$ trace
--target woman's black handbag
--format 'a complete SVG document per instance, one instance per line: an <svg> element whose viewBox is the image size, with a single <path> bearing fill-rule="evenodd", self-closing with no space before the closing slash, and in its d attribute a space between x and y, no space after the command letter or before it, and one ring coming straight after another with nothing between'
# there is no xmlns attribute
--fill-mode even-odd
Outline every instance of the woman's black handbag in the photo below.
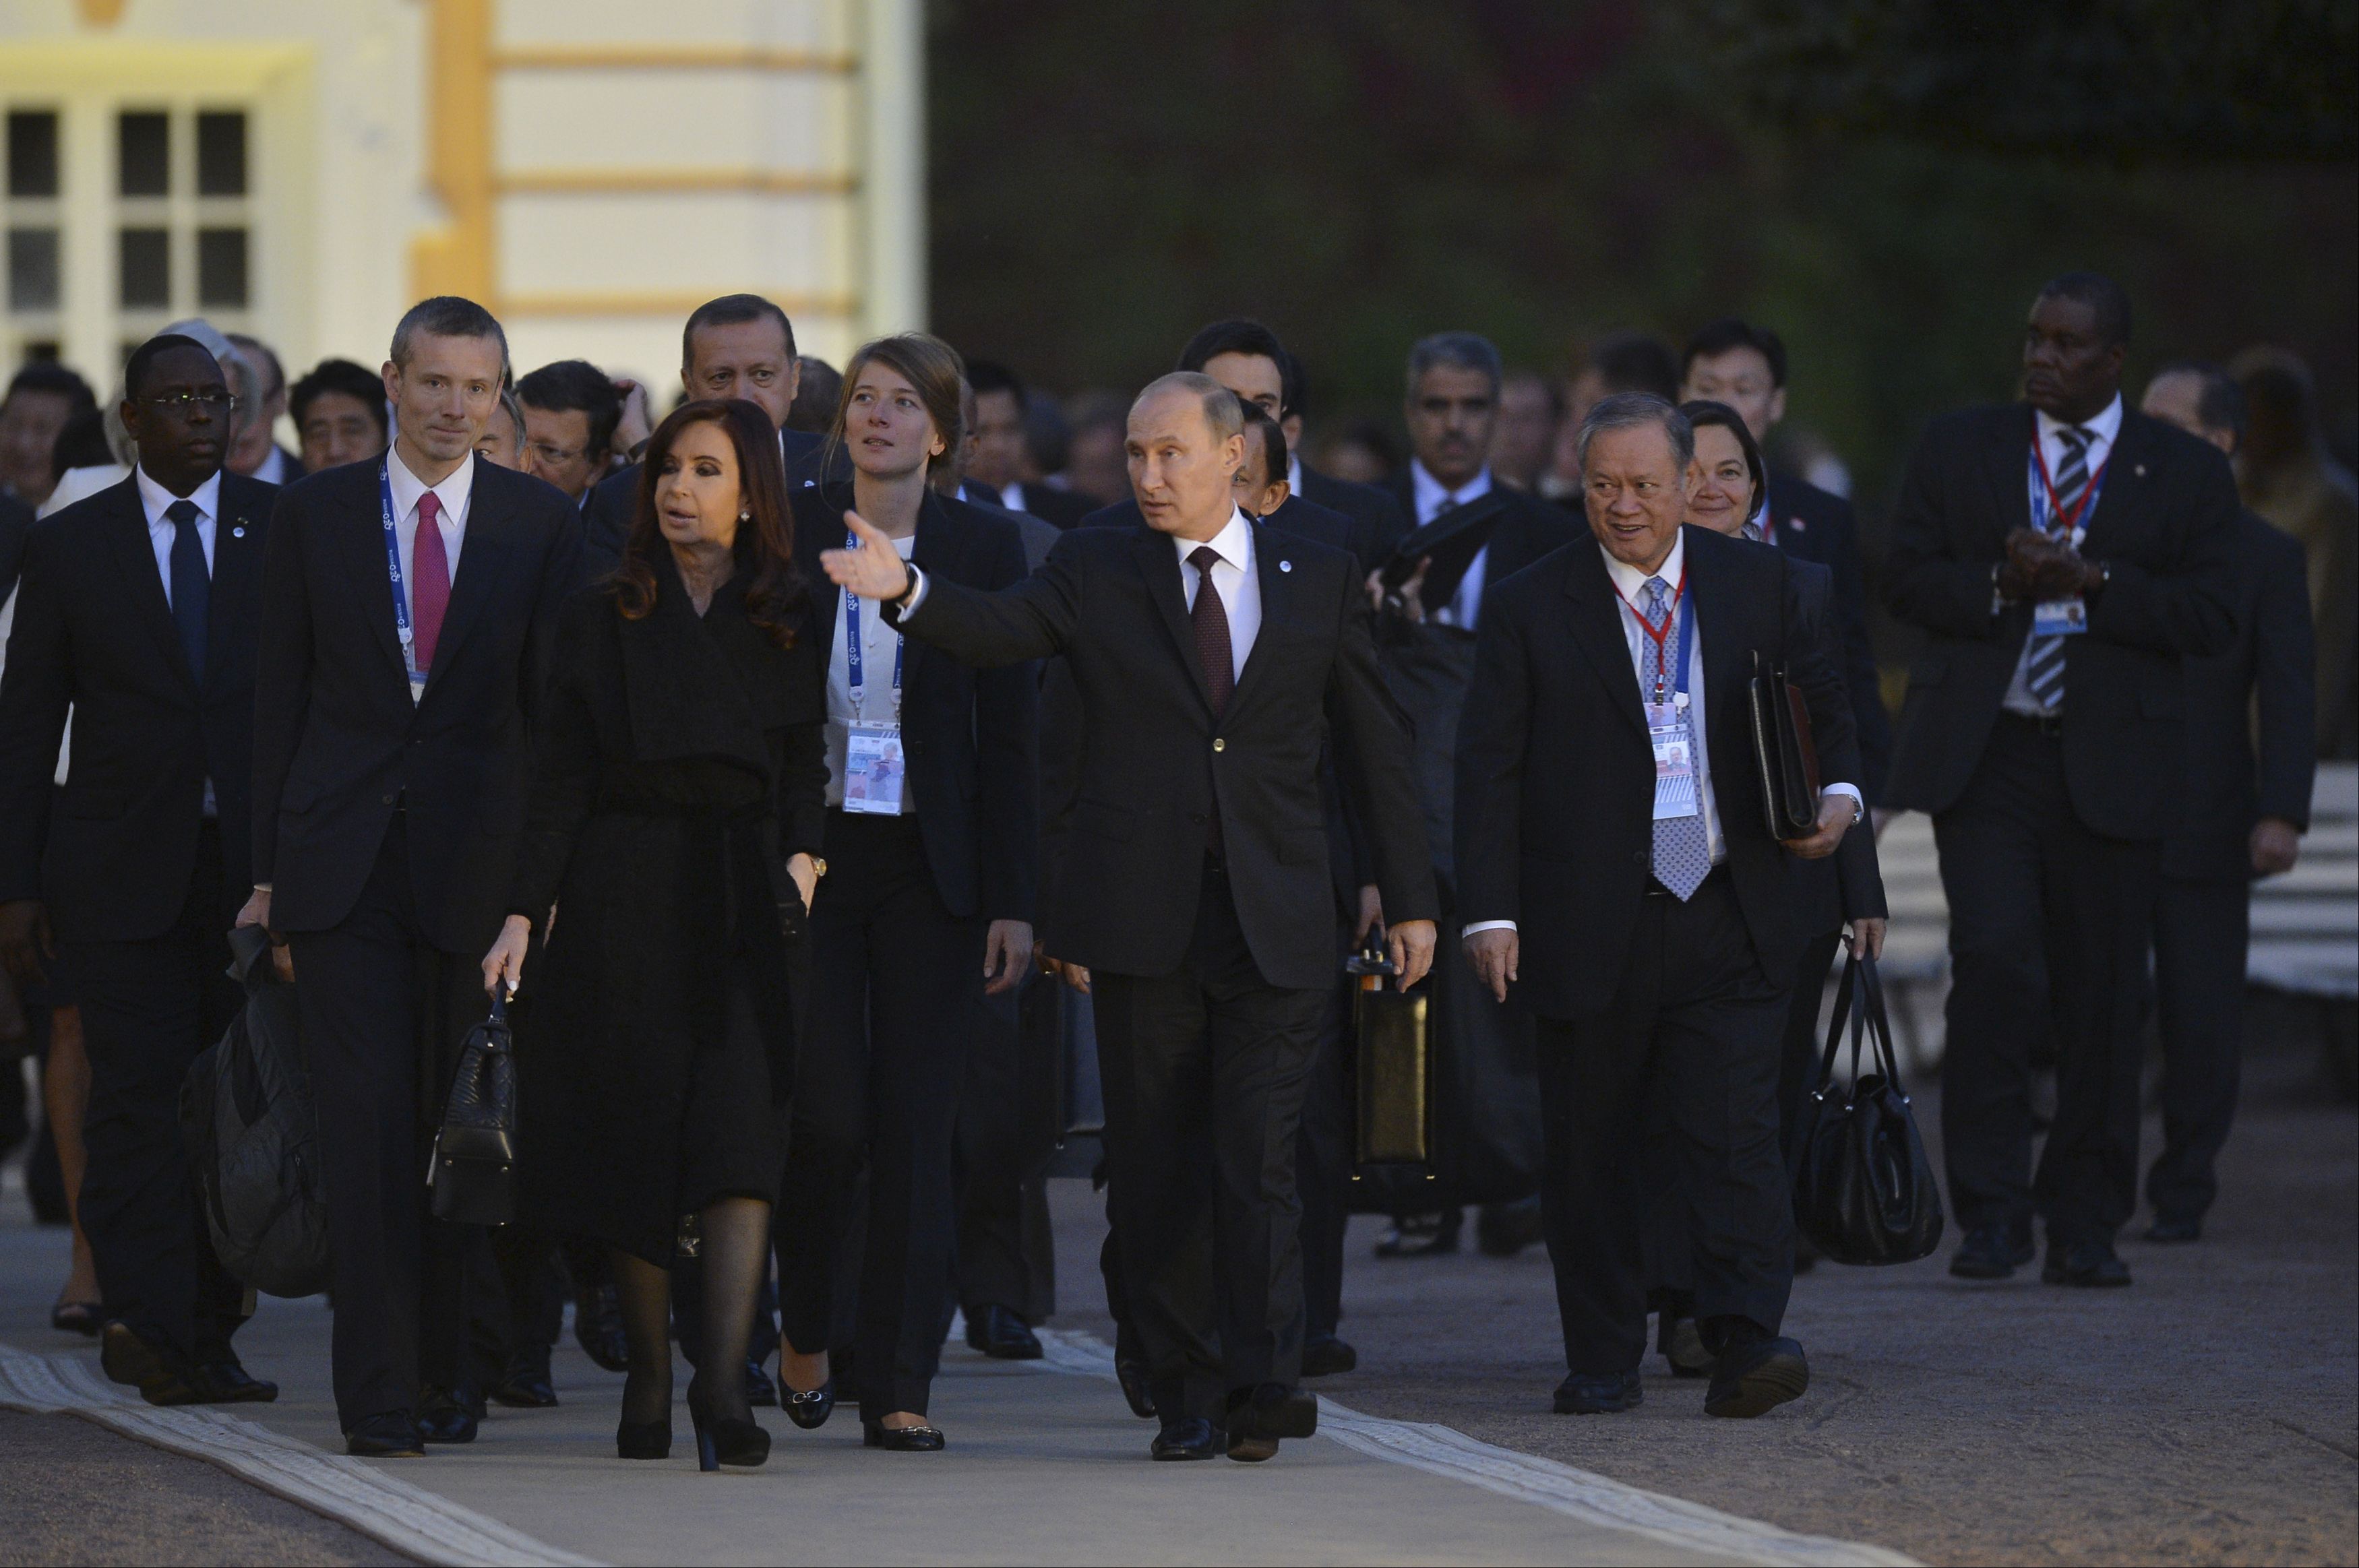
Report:
<svg viewBox="0 0 2359 1568"><path fill-rule="evenodd" d="M516 1217L516 1088L513 1041L503 994L495 991L488 1018L472 1030L462 1045L428 1173L433 1214L437 1218L466 1224L495 1225L512 1222Z"/></svg>
<svg viewBox="0 0 2359 1568"><path fill-rule="evenodd" d="M1822 1253L1838 1263L1869 1265L1911 1262L1933 1252L1943 1232L1943 1217L1939 1191L1906 1094L1900 1087L1880 980L1873 959L1854 958L1847 962L1831 1022L1817 1087L1805 1111L1808 1126L1793 1194L1797 1224ZM1845 1091L1833 1083L1834 1058L1847 1021L1850 1028L1853 1084ZM1873 1034L1875 1054L1867 1076L1859 1076L1863 1034Z"/></svg>

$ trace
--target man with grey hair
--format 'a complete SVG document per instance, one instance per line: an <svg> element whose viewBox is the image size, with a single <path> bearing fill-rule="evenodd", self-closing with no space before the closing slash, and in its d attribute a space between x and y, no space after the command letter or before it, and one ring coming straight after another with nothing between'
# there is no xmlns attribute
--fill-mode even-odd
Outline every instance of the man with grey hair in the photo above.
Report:
<svg viewBox="0 0 2359 1568"><path fill-rule="evenodd" d="M275 441L277 421L288 411L289 385L282 363L275 351L260 340L244 332L227 335L239 358L250 367L259 384L251 419L243 422L228 466L231 470L278 486L288 484L305 471L299 460Z"/></svg>
<svg viewBox="0 0 2359 1568"><path fill-rule="evenodd" d="M1534 1015L1545 1137L1544 1210L1570 1371L1554 1398L1560 1413L1625 1411L1638 1404L1647 1305L1641 1260L1642 1173L1667 1161L1687 1215L1700 1328L1716 1361L1704 1408L1713 1415L1752 1417L1803 1393L1809 1375L1801 1346L1779 1335L1792 1278L1791 1220L1777 1095L1788 988L1812 929L1806 888L1792 861L1831 855L1864 808L1855 784L1828 784L1812 833L1781 844L1772 834L1748 737L1745 688L1754 669L1785 666L1804 696L1826 776L1855 779L1858 752L1841 675L1806 622L1792 568L1778 551L1682 524L1693 429L1663 398L1636 393L1602 400L1579 435L1592 535L1491 589L1458 743L1456 855L1464 947L1484 982L1502 1002L1513 989ZM1669 1148L1648 1151L1649 1107L1668 1124Z"/></svg>
<svg viewBox="0 0 2359 1568"><path fill-rule="evenodd" d="M1144 524L1068 531L1038 573L996 593L970 589L905 563L886 536L851 514L857 546L821 557L834 583L873 600L905 633L979 667L1064 655L1082 711L1063 872L1041 890L1042 943L1094 1000L1113 1204L1125 1290L1149 1365L1158 1458L1262 1460L1316 1428L1316 1402L1299 1389L1305 1318L1294 1158L1307 1077L1343 953L1332 914L1318 755L1331 727L1393 922L1390 950L1405 988L1430 965L1434 898L1401 720L1379 677L1355 561L1345 551L1254 528L1234 504L1231 481L1243 457L1242 408L1233 393L1199 373L1173 373L1148 385L1130 410L1125 448Z"/></svg>

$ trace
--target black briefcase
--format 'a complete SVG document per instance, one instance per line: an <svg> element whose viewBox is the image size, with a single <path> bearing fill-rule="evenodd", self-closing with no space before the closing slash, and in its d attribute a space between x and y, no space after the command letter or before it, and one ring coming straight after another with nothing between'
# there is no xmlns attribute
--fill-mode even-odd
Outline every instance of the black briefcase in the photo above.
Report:
<svg viewBox="0 0 2359 1568"><path fill-rule="evenodd" d="M1754 752L1771 836L1781 840L1808 838L1815 831L1820 806L1819 766L1807 705L1801 692L1790 683L1784 664L1765 664L1756 650L1748 691L1748 711Z"/></svg>
<svg viewBox="0 0 2359 1568"><path fill-rule="evenodd" d="M1839 988L1815 1090L1804 1112L1808 1127L1794 1190L1796 1224L1827 1258L1838 1263L1875 1265L1912 1261L1930 1255L1940 1240L1944 1222L1939 1190L1907 1095L1900 1085L1879 978L1873 959L1850 958ZM1850 1030L1852 1082L1846 1090L1833 1083L1834 1058L1847 1022ZM1865 1076L1859 1072L1863 1036L1873 1037L1874 1055Z"/></svg>
<svg viewBox="0 0 2359 1568"><path fill-rule="evenodd" d="M1346 960L1346 971L1354 977L1353 1066L1356 1164L1429 1164L1432 1154L1433 1073L1426 994L1398 992L1385 983L1396 972L1373 928L1365 947Z"/></svg>
<svg viewBox="0 0 2359 1568"><path fill-rule="evenodd" d="M513 1042L503 993L495 991L487 1018L472 1029L462 1045L429 1162L429 1178L432 1212L437 1218L465 1224L495 1225L510 1223L516 1218L516 1084Z"/></svg>

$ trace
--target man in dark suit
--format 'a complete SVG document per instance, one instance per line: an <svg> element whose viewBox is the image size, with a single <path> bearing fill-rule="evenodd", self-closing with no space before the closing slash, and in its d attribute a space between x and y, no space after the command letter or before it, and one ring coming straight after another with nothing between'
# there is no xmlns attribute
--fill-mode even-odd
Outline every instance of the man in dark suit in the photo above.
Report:
<svg viewBox="0 0 2359 1568"><path fill-rule="evenodd" d="M2159 1242L2194 1241L2218 1190L2212 1165L2228 1135L2237 1098L2253 880L2292 871L2309 819L2316 767L2315 643L2301 544L2245 510L2234 525L2236 640L2225 654L2186 661L2185 813L2163 844L2155 930L2155 979L2163 1054L2164 1147L2147 1174L2146 1196L2156 1216L2146 1239ZM2245 427L2244 389L2223 367L2181 361L2156 372L2140 408L2234 457Z"/></svg>
<svg viewBox="0 0 2359 1568"><path fill-rule="evenodd" d="M1868 627L1866 593L1853 509L1849 501L1784 470L1769 470L1767 492L1750 525L1756 535L1802 558L1824 564L1832 575L1832 603L1843 654L1843 670L1851 698L1862 758L1862 784L1871 804L1878 801L1891 747L1891 724L1883 702ZM1712 323L1690 337L1683 352L1681 401L1702 399L1723 402L1741 414L1756 443L1764 442L1786 412L1788 363L1786 348L1777 332L1730 317Z"/></svg>
<svg viewBox="0 0 2359 1568"><path fill-rule="evenodd" d="M1778 1078L1788 988L1813 934L1805 861L1831 855L1864 810L1852 776L1858 761L1841 680L1805 616L1790 567L1776 553L1681 524L1694 432L1683 415L1653 395L1626 394L1596 404L1579 438L1593 542L1575 542L1493 589L1458 743L1457 856L1465 947L1482 980L1503 1000L1513 985L1535 1011L1548 1164L1542 1196L1570 1370L1554 1400L1561 1413L1624 1411L1639 1403L1647 1299L1641 1257L1643 1127L1657 1104L1674 1139L1668 1162L1687 1210L1696 1312L1714 1368L1704 1408L1714 1415L1752 1417L1803 1393L1809 1378L1801 1346L1778 1336L1791 1281L1791 1206L1779 1144ZM1786 663L1807 702L1827 784L1812 836L1782 846L1770 833L1750 742L1745 691L1756 664Z"/></svg>
<svg viewBox="0 0 2359 1568"><path fill-rule="evenodd" d="M763 296L736 293L708 301L692 311L683 328L681 380L687 398L745 398L764 408L778 429L780 454L788 476L790 497L818 484L824 444L820 437L787 427L800 374L793 327L783 310ZM617 567L637 507L641 466L633 461L594 485L582 507L583 536L580 558L585 579L602 576Z"/></svg>
<svg viewBox="0 0 2359 1568"><path fill-rule="evenodd" d="M1341 957L1333 928L1317 752L1331 725L1356 786L1381 884L1393 909L1392 954L1409 984L1430 964L1432 898L1399 719L1378 678L1352 557L1307 542L1258 535L1234 506L1231 481L1243 456L1242 411L1234 395L1210 378L1180 372L1151 384L1133 407L1125 447L1147 527L1072 530L1037 576L987 595L907 568L883 535L860 524L860 548L824 557L830 578L886 605L907 633L983 665L1064 654L1082 701L1082 729L1066 867L1043 903L1043 930L1059 959L1089 971L1096 1009L1111 1180L1128 1297L1150 1362L1160 1457L1263 1459L1315 1427L1315 1404L1297 1388L1303 1319L1293 1153L1304 1086ZM1209 1229L1218 1274L1187 1267ZM1222 1323L1217 1348L1200 1330Z"/></svg>
<svg viewBox="0 0 2359 1568"><path fill-rule="evenodd" d="M1032 462L1027 436L1027 392L1022 381L1007 366L987 359L968 362L968 380L976 398L976 420L965 466L965 482L991 492L987 499L1012 511L1029 513L1062 530L1076 526L1092 509L1086 497L1040 481Z"/></svg>
<svg viewBox="0 0 2359 1568"><path fill-rule="evenodd" d="M298 482L280 497L265 571L255 716L254 894L239 919L290 937L321 1138L334 1268L334 1384L340 1422L355 1454L416 1454L420 1442L472 1441L488 1369L472 1366L464 1322L480 1312L491 1264L481 1229L429 1220L424 1183L430 1122L447 1091L461 1036L484 1007L479 960L503 923L527 773L529 724L545 680L558 607L578 579L578 514L560 491L472 455L500 395L507 347L498 322L473 302L444 296L414 306L397 327L383 378L399 433L383 463L336 468Z"/></svg>
<svg viewBox="0 0 2359 1568"><path fill-rule="evenodd" d="M234 407L217 360L194 339L168 334L146 341L128 361L121 417L141 450L134 476L57 514L30 531L0 703L0 957L21 986L37 978L52 933L75 976L92 1078L80 1219L91 1243L108 1317L102 1361L109 1376L160 1404L273 1399L277 1390L243 1371L230 1341L245 1316L244 1288L217 1264L177 1121L179 1087L193 1059L220 1037L242 999L226 976L225 935L249 881L248 808L259 566L275 487L223 471ZM51 780L70 709L75 728L71 773L53 812Z"/></svg>
<svg viewBox="0 0 2359 1568"><path fill-rule="evenodd" d="M1893 517L1887 586L1894 614L1923 630L1896 741L1886 805L1932 813L1951 924L1942 1118L1951 1202L1965 1236L1950 1266L1960 1278L2003 1279L2034 1258L2034 1206L2048 1223L2047 1281L2082 1287L2128 1284L2113 1238L2136 1208L2143 1003L2159 848L2185 805L2183 659L2224 653L2233 641L2235 494L2226 460L2206 444L2123 406L2117 387L2130 325L2126 297L2109 278L2076 272L2049 283L2033 306L2024 350L2026 403L1966 410L1930 424L1911 459ZM2036 1180L2031 1178L2030 1044L2052 1037L2058 1052L2057 1107Z"/></svg>

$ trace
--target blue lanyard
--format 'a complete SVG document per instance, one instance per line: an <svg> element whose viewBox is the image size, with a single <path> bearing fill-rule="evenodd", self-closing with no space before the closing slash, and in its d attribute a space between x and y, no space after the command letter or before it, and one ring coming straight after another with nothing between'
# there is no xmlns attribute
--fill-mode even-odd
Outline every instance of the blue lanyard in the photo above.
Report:
<svg viewBox="0 0 2359 1568"><path fill-rule="evenodd" d="M864 720L864 663L859 597L848 589L843 592L849 694L855 721ZM895 697L895 719L897 723L903 672L904 639L896 637L892 687ZM858 549L857 536L847 532L846 550Z"/></svg>
<svg viewBox="0 0 2359 1568"><path fill-rule="evenodd" d="M397 530L389 479L389 463L381 462L379 475L382 525L396 616L397 635L407 676L414 682L422 679L424 674L417 669L415 654L415 642L408 599L408 589L399 557Z"/></svg>

